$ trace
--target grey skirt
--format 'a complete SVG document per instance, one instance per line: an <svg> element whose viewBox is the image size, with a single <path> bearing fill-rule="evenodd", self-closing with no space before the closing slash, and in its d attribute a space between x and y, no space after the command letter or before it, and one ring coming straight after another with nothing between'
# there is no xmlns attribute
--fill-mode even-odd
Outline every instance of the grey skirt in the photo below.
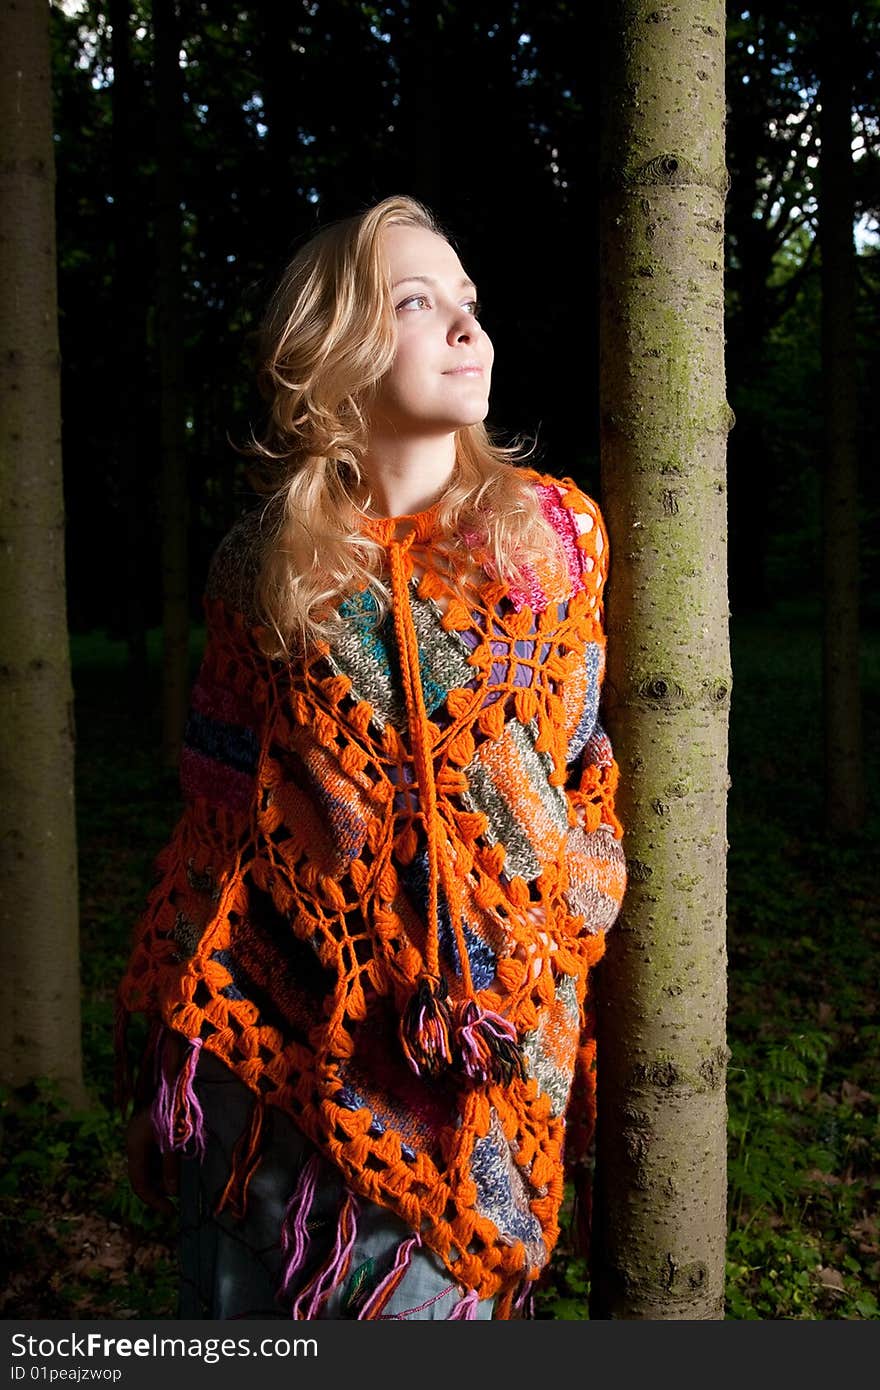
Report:
<svg viewBox="0 0 880 1390"><path fill-rule="evenodd" d="M229 1179L233 1147L247 1126L253 1102L253 1093L213 1054L201 1052L193 1085L204 1115L205 1145L204 1158L182 1156L180 1183L180 1279L178 1313L180 1319L288 1319L302 1316L306 1305L295 1300L335 1248L340 1210L347 1194L342 1177L326 1162L319 1167L322 1176L309 1201L307 1224L307 1256L284 1288L286 1259L280 1232L292 1217L291 1200L305 1165L316 1158L316 1149L279 1108L269 1105L262 1157L249 1182L244 1218L237 1220L226 1210L216 1215L214 1209ZM401 1247L414 1233L393 1211L359 1197L353 1246L346 1273L312 1316L325 1319L358 1318L369 1295L399 1263ZM434 1253L419 1245L410 1250L404 1275L375 1317L394 1320L449 1319L466 1293ZM468 1315L484 1321L493 1317L494 1298L475 1301Z"/></svg>

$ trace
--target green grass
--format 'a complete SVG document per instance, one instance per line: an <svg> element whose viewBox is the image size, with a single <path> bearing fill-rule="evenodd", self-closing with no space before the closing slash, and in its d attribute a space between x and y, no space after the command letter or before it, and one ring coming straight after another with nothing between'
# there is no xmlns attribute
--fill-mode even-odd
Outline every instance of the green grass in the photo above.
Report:
<svg viewBox="0 0 880 1390"><path fill-rule="evenodd" d="M732 768L729 941L730 979L730 1203L727 1276L728 1311L733 1318L877 1318L880 1268L880 1135L876 1104L880 1081L877 972L878 934L876 859L878 808L873 802L862 834L833 840L824 834L819 616L792 608L736 634ZM864 640L863 669L866 782L873 788L880 756L876 719L880 681L880 643L873 631Z"/></svg>
<svg viewBox="0 0 880 1390"><path fill-rule="evenodd" d="M876 981L878 896L872 848L877 842L877 806L863 835L832 844L823 837L818 616L791 606L768 617L735 622L729 834L729 1206L726 1279L727 1317L734 1319L877 1319L880 1281L880 1149L876 1099L880 1087ZM0 1095L3 1123L0 1248L8 1273L0 1316L8 1318L173 1318L175 1310L174 1223L158 1218L135 1198L126 1181L121 1121L112 1112L112 994L126 959L128 938L150 882L152 860L165 841L178 811L176 780L159 769L159 643L152 633L150 679L132 711L121 646L99 635L74 640L85 1064L92 1103L87 1111L71 1113L48 1083ZM539 1318L586 1319L589 1275L562 1235L546 1285L535 1296ZM876 784L880 643L873 633L864 645L867 783ZM201 633L193 632L193 655L200 651Z"/></svg>

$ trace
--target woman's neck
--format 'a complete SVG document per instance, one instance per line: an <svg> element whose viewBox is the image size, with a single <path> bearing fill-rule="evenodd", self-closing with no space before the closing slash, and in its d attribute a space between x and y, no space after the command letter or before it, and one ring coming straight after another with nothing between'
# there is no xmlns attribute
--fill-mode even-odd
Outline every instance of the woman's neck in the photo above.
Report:
<svg viewBox="0 0 880 1390"><path fill-rule="evenodd" d="M436 441L398 442L395 450L372 447L359 465L365 484L355 496L356 503L362 506L369 492L372 505L366 510L369 516L392 517L417 514L430 508L450 486L456 471L454 436L449 437L450 447L438 452Z"/></svg>

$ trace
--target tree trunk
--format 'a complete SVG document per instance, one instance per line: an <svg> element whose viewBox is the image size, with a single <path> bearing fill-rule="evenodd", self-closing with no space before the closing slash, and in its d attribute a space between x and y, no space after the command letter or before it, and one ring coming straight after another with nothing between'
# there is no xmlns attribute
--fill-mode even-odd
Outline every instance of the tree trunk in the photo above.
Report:
<svg viewBox="0 0 880 1390"><path fill-rule="evenodd" d="M435 64L436 53L443 50L442 26L446 18L432 5L410 5L406 12L398 11L398 16L388 13L384 25L392 35L393 48L399 65L399 84L400 104L395 118L396 140L406 149L407 192L431 206L435 201L440 206L454 151L450 151L443 135L443 122L437 115L443 108L440 86L442 80Z"/></svg>
<svg viewBox="0 0 880 1390"><path fill-rule="evenodd" d="M56 1078L71 1101L83 1104L80 1010L77 855L74 788L74 709L66 616L63 496L54 191L55 184L48 5L42 0L4 0L0 9L0 112L3 230L0 236L0 321L3 333L0 424L3 511L0 550L0 663L3 830L0 890L2 930L0 984L0 1066L4 1083L16 1086L43 1075Z"/></svg>
<svg viewBox="0 0 880 1390"><path fill-rule="evenodd" d="M180 62L180 36L176 0L154 0L155 81L157 112L157 240L158 244L157 341L159 363L161 475L160 517L163 611L163 764L172 773L178 765L190 685L189 662L188 496L184 439L182 275L181 262L181 187L179 150L181 131L182 88Z"/></svg>
<svg viewBox="0 0 880 1390"><path fill-rule="evenodd" d="M826 829L830 835L844 836L862 828L865 815L864 759L860 684L858 483L858 420L853 229L854 209L852 142L852 5L840 5L830 14L820 9L823 41L819 45L821 114L819 227L822 299L821 333L825 412L825 459L823 521L825 606L824 611L823 673Z"/></svg>
<svg viewBox="0 0 880 1390"><path fill-rule="evenodd" d="M144 713L147 669L147 655L142 572L143 566L144 500L138 469L140 428L137 410L143 398L135 385L144 378L140 368L147 347L137 308L143 302L138 282L143 272L142 245L138 234L132 156L134 139L132 66L129 26L129 0L110 0L109 10L112 38L112 212L114 265L113 284L113 395L115 459L121 510L118 563L124 586L125 625L128 648L128 699L131 712Z"/></svg>
<svg viewBox="0 0 880 1390"><path fill-rule="evenodd" d="M725 455L731 416L724 392L723 218L726 191L724 70L725 14L721 0L653 5L622 0L604 6L600 238L600 380L602 499L611 545L604 716L620 767L619 808L624 827L630 887L598 977L598 1124L590 1317L705 1320L723 1318L726 1221L726 815L728 724L731 683L728 626Z"/></svg>
<svg viewBox="0 0 880 1390"><path fill-rule="evenodd" d="M295 220L299 200L298 185L302 179L299 157L302 147L298 128L301 116L298 98L301 75L293 56L292 47L299 17L286 5L267 5L255 13L261 30L260 59L264 119L268 130L264 138L267 187L271 190L277 216L267 219L262 254L265 262L277 268L278 275L293 253L294 234L298 229Z"/></svg>

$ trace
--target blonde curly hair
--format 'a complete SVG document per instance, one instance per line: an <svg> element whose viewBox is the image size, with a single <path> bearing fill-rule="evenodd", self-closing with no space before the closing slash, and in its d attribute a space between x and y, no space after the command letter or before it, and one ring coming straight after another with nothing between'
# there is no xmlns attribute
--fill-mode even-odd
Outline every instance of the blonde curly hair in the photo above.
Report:
<svg viewBox="0 0 880 1390"><path fill-rule="evenodd" d="M397 327L388 265L382 246L382 229L394 223L421 226L450 240L430 211L415 199L398 194L321 229L293 256L269 302L258 333L258 385L269 406L265 432L242 449L259 460L247 470L250 484L268 500L263 506L253 599L263 629L262 646L269 657L286 660L317 642L331 641L346 621L336 610L344 595L366 588L373 590L379 623L388 612L392 595L382 577L384 547L360 530L372 497L356 502L369 482L358 465L368 446L368 409L378 384L395 359ZM475 535L499 576L512 585L527 583L524 566L539 556L561 556L557 535L541 514L530 476L515 464L534 450L519 442L507 448L493 441L482 421L455 431L455 471L437 512L437 530L450 536Z"/></svg>

